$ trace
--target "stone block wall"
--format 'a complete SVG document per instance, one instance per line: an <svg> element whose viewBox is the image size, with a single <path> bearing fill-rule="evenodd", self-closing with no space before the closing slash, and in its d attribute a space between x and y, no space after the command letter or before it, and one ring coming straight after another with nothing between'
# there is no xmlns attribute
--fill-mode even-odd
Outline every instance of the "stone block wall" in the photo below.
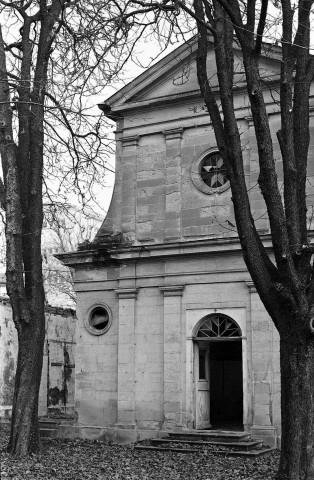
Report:
<svg viewBox="0 0 314 480"><path fill-rule="evenodd" d="M269 316L267 315L254 286L250 283L249 287L251 295L252 341L252 367L253 419L252 432L257 437L268 432L269 437L280 437L281 431L280 408L280 376L279 353L279 335Z"/></svg>
<svg viewBox="0 0 314 480"><path fill-rule="evenodd" d="M230 188L220 193L207 194L196 188L192 180L193 175L192 166L201 154L216 147L216 141L209 119L205 114L175 122L176 114L183 114L179 106L177 111L173 110L172 128L163 128L161 132L154 124L149 127L140 123L137 128L137 135L129 135L133 129L126 128L117 132L116 183L109 212L98 235L100 240L107 231L122 232L129 241L144 244L158 243L197 238L213 238L237 236ZM254 128L251 117L247 116L238 120L243 146L244 168L254 217L257 228L261 233L267 233L269 228L265 205L257 183L259 172L256 142ZM279 116L274 111L270 117L270 125L273 132L274 149L279 181L282 177L280 153L276 132L279 127Z"/></svg>
<svg viewBox="0 0 314 480"><path fill-rule="evenodd" d="M136 338L135 361L135 417L138 427L142 429L158 429L163 421L163 360L164 342L162 308L163 299L158 288L140 288L138 294L136 305L136 311L135 334Z"/></svg>
<svg viewBox="0 0 314 480"><path fill-rule="evenodd" d="M63 413L67 413L64 407L64 401L70 403L72 414L74 409L75 360L74 346L76 317L74 311L58 308L46 307L46 338L44 351L42 377L39 398L39 416L48 415L50 409L59 410ZM12 409L12 403L18 347L16 330L13 323L11 306L8 297L0 297L0 418L10 418ZM66 380L67 392L64 391L64 364L68 361L68 376ZM64 359L65 351L70 352L72 358Z"/></svg>
<svg viewBox="0 0 314 480"><path fill-rule="evenodd" d="M118 362L118 330L116 297L114 291L96 292L91 291L87 293L78 294L77 314L78 318L76 333L76 384L75 407L79 417L78 422L85 425L111 425L117 421L117 384ZM113 317L112 325L105 335L95 336L88 331L85 326L90 309L103 301L111 309ZM102 278L101 273L96 270L95 277L87 277L91 280L97 280ZM88 272L82 272L87 276Z"/></svg>
<svg viewBox="0 0 314 480"><path fill-rule="evenodd" d="M168 258L125 259L121 261L119 280L110 278L109 269L78 270L76 278L78 294L78 314L76 372L76 409L78 413L78 423L85 432L93 427L93 435L121 441L131 441L148 436L157 436L162 431L195 428L194 351L193 332L198 322L206 315L216 312L226 313L241 326L243 338L243 419L245 428L258 437L269 437L271 444L279 431L279 394L278 337L251 283L243 262L240 252L207 253L182 255L179 245ZM112 313L112 325L104 335L96 336L91 334L85 325L90 309L99 304L107 305Z"/></svg>

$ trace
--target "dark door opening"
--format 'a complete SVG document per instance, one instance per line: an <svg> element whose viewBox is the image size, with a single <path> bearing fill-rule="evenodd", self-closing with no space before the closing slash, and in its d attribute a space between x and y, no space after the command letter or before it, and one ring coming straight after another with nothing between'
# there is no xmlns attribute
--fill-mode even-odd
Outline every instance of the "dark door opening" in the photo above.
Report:
<svg viewBox="0 0 314 480"><path fill-rule="evenodd" d="M209 353L210 373L210 421L214 428L242 429L243 425L243 385L242 362L242 342L241 341L219 341L210 343Z"/></svg>

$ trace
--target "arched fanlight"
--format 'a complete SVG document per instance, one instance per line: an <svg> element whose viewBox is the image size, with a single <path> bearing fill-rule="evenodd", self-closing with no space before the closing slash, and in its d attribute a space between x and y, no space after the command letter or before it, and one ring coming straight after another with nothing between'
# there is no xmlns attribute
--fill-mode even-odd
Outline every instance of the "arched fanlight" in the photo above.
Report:
<svg viewBox="0 0 314 480"><path fill-rule="evenodd" d="M241 331L239 327L236 322L226 315L217 313L210 315L204 318L198 329L196 336L198 338L230 338L241 337Z"/></svg>

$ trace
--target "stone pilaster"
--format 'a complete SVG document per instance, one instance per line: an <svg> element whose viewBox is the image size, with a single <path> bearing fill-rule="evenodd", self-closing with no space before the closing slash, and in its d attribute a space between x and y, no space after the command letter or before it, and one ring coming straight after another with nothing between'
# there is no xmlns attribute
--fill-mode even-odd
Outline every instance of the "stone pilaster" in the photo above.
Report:
<svg viewBox="0 0 314 480"><path fill-rule="evenodd" d="M181 141L184 128L180 127L179 128L162 131L165 137L166 147L166 160L165 164L166 172L166 204L165 227L165 237L169 239L178 239L181 235Z"/></svg>
<svg viewBox="0 0 314 480"><path fill-rule="evenodd" d="M137 292L137 288L123 288L115 290L119 300L119 318L118 341L118 410L117 427L128 428L135 428L135 312Z"/></svg>
<svg viewBox="0 0 314 480"><path fill-rule="evenodd" d="M48 387L47 383L48 377L48 342L46 339L44 346L43 363L42 370L40 387L39 396L39 403L38 412L39 416L46 416L48 412L47 407Z"/></svg>
<svg viewBox="0 0 314 480"><path fill-rule="evenodd" d="M181 356L182 342L182 297L185 286L179 285L171 286L159 287L164 296L164 420L163 429L173 429L178 426L182 426L182 397L183 393L182 376L182 360Z"/></svg>
<svg viewBox="0 0 314 480"><path fill-rule="evenodd" d="M136 135L135 136L121 137L120 140L122 144L121 163L121 175L119 179L121 186L121 203L120 207L121 211L121 226L122 230L129 239L135 239L136 221L136 196L137 174L137 165L138 161L140 136Z"/></svg>
<svg viewBox="0 0 314 480"><path fill-rule="evenodd" d="M276 441L276 430L274 426L274 397L273 374L273 329L272 322L266 311L252 282L246 282L250 292L252 359L252 388L253 392L252 405L252 412L253 414L251 431L253 438L259 438L269 445L274 445Z"/></svg>

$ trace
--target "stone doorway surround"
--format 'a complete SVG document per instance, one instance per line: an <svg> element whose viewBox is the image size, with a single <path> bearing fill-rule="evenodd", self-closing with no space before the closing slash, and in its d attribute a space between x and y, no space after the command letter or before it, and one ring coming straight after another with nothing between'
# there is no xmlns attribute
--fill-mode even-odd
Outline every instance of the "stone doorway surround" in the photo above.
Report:
<svg viewBox="0 0 314 480"><path fill-rule="evenodd" d="M246 308L241 306L228 307L216 306L214 303L213 308L187 308L186 313L186 424L188 428L195 429L196 425L196 392L194 376L195 372L194 363L197 356L194 351L198 348L193 340L193 337L204 317L211 314L220 313L231 317L239 326L242 332L242 354L243 376L243 426L245 431L248 431L250 426L249 416L250 406L250 390L248 370L248 352L247 329L247 313Z"/></svg>

